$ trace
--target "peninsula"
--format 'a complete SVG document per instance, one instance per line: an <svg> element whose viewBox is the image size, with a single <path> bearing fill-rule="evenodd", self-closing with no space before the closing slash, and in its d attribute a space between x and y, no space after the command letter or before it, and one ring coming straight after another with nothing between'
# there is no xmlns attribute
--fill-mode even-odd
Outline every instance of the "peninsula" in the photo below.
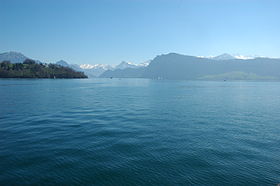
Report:
<svg viewBox="0 0 280 186"><path fill-rule="evenodd" d="M12 63L9 61L4 61L0 63L0 78L54 78L87 78L87 77L83 72L79 72L72 69L68 67L64 67L60 65L54 64L38 63L35 61L30 59L26 59L23 63Z"/></svg>

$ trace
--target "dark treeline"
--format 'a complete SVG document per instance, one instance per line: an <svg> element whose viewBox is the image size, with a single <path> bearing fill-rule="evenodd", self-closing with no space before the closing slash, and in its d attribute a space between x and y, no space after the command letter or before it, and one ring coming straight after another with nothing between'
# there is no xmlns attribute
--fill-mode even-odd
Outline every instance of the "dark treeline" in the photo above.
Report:
<svg viewBox="0 0 280 186"><path fill-rule="evenodd" d="M37 63L33 60L29 59L27 59L22 63L17 63L13 64L8 61L4 61L0 63L0 78L87 78L87 76L82 72L78 72L73 70L73 69L54 64L49 64Z"/></svg>

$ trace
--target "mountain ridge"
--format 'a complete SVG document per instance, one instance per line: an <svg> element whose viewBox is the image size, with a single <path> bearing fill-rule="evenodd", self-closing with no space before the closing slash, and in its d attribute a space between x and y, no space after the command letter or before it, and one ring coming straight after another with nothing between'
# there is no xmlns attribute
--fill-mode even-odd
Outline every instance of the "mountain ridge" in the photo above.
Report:
<svg viewBox="0 0 280 186"><path fill-rule="evenodd" d="M226 75L231 74L227 77L233 77L232 74L234 74L234 78L242 80L242 79L250 77L257 79L269 79L265 77L270 77L270 79L275 79L280 80L280 59L263 58L245 59L223 59L217 60L209 58L202 58L193 56L177 54L178 53L169 53L167 54L159 55L155 57L147 67L143 70L139 71L135 70L133 73L137 75L130 76L131 72L129 72L125 69L121 71L108 71L102 74L101 77L121 77L125 78L130 77L146 78L155 79L173 79L194 80L198 80L202 78L209 77L213 80L216 79L212 77L222 78L222 73ZM232 73L234 72L243 72L241 73ZM244 75L244 73L249 75ZM237 77L239 74L239 78ZM224 76L225 78L228 76Z"/></svg>
<svg viewBox="0 0 280 186"><path fill-rule="evenodd" d="M224 77L233 77L238 79L237 76L239 75L241 79L245 77L259 78L272 77L269 79L280 79L278 68L280 72L280 59L276 58L260 57L251 58L245 57L237 57L226 53L213 57L205 57L186 55L179 54L174 52L172 53L162 54L157 56L152 60L138 64L123 61L118 65L114 66L103 64L71 64L63 60L57 61L55 64L65 67L68 67L78 72L83 72L90 77L100 77L105 78L112 77L135 78L168 79L203 79L207 78L212 79ZM6 61L19 62L23 60L30 59L21 53L15 52L8 52L0 54L0 61ZM37 59L38 64L40 63ZM240 72L242 73L235 73Z"/></svg>

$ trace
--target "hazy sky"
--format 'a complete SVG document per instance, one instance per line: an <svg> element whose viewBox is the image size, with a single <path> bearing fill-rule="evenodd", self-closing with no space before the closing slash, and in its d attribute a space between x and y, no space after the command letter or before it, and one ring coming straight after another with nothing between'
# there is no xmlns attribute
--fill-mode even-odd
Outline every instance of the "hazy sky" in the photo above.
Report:
<svg viewBox="0 0 280 186"><path fill-rule="evenodd" d="M174 52L191 55L207 56L220 54L225 52L234 54L253 55L280 57L280 0L0 0L0 53L8 51L18 51L30 57L46 62L53 62L63 59L71 63L88 63L93 64L97 63L116 64L124 60L139 63L151 59L160 54Z"/></svg>

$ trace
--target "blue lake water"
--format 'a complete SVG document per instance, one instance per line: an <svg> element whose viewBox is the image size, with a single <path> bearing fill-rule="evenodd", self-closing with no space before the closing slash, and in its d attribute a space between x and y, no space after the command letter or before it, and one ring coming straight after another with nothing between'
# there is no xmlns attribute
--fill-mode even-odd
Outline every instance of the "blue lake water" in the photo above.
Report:
<svg viewBox="0 0 280 186"><path fill-rule="evenodd" d="M280 181L280 82L222 82L178 81L135 79L120 79L44 80L2 79L0 83L0 185L125 185L277 185Z"/></svg>

